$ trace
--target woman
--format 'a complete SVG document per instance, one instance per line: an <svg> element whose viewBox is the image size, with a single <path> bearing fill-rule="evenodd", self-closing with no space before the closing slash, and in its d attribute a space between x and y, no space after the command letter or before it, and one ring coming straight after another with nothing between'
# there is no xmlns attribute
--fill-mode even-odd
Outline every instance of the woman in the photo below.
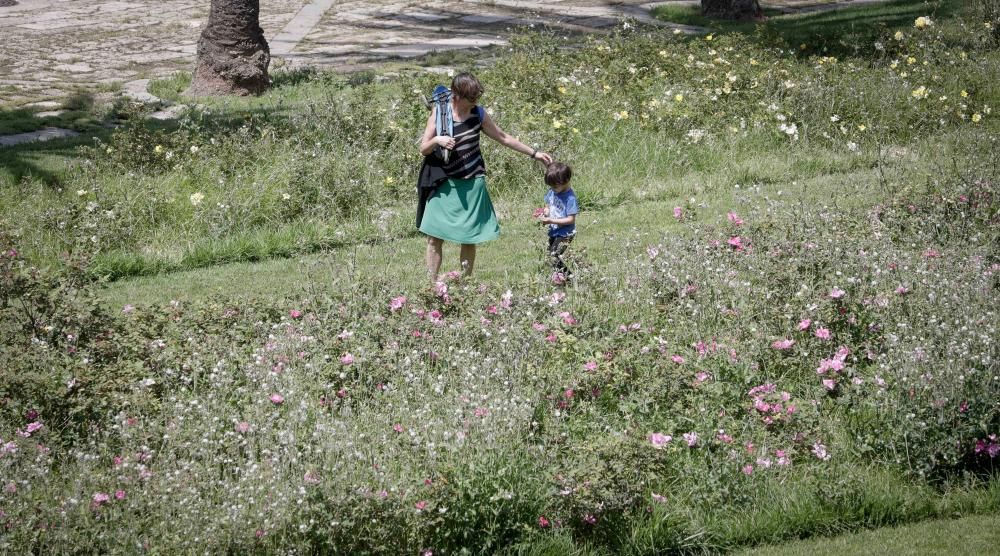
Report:
<svg viewBox="0 0 1000 556"><path fill-rule="evenodd" d="M461 244L460 259L465 275L472 274L475 259L476 245L499 236L499 227L490 197L486 189L485 166L480 149L480 131L504 146L547 164L552 163L552 156L529 147L500 129L477 103L483 91L480 82L468 72L455 75L451 85L454 126L453 136L436 135L434 110L430 115L420 145L420 153L429 157L437 146L451 151L448 161L442 164L446 178L427 199L419 228L427 237L426 263L432 283L437 281L442 259L443 240Z"/></svg>

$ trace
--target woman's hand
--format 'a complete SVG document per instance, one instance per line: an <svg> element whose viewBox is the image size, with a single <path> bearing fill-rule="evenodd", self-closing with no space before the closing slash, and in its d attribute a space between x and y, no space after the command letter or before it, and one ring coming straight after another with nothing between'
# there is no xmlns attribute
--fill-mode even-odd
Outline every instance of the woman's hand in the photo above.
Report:
<svg viewBox="0 0 1000 556"><path fill-rule="evenodd" d="M455 138L445 135L441 136L436 136L435 139L436 144L446 149L450 150L454 148L455 144Z"/></svg>
<svg viewBox="0 0 1000 556"><path fill-rule="evenodd" d="M542 162L547 166L553 162L552 156L545 152L539 151L535 153L534 158Z"/></svg>

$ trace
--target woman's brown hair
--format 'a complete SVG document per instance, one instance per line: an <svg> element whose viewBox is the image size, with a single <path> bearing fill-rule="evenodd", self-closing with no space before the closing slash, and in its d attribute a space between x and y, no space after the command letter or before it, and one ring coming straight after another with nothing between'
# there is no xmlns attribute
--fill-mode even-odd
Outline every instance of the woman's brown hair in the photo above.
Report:
<svg viewBox="0 0 1000 556"><path fill-rule="evenodd" d="M465 99L473 102L477 101L484 91L483 87L477 78L468 72L463 72L455 75L452 81L451 88L452 93Z"/></svg>

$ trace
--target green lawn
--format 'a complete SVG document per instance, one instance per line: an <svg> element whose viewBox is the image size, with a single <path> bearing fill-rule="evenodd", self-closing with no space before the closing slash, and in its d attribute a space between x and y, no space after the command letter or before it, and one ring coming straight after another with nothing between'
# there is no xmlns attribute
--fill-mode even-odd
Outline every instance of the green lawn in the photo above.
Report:
<svg viewBox="0 0 1000 556"><path fill-rule="evenodd" d="M852 554L857 555L882 555L887 554L903 556L933 555L974 556L996 553L1000 540L1000 515L983 515L952 519L939 519L904 526L871 530L831 537L796 541L774 546L764 546L738 553L747 556L815 556Z"/></svg>

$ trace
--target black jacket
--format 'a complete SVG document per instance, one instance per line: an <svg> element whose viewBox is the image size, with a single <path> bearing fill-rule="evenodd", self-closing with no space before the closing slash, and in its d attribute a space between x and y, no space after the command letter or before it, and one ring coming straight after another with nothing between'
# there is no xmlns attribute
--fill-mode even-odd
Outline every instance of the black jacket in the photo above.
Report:
<svg viewBox="0 0 1000 556"><path fill-rule="evenodd" d="M448 177L443 168L444 162L436 152L425 157L418 177L417 188L418 200L416 214L416 225L419 229L421 223L423 214L427 201L433 193L436 188Z"/></svg>

